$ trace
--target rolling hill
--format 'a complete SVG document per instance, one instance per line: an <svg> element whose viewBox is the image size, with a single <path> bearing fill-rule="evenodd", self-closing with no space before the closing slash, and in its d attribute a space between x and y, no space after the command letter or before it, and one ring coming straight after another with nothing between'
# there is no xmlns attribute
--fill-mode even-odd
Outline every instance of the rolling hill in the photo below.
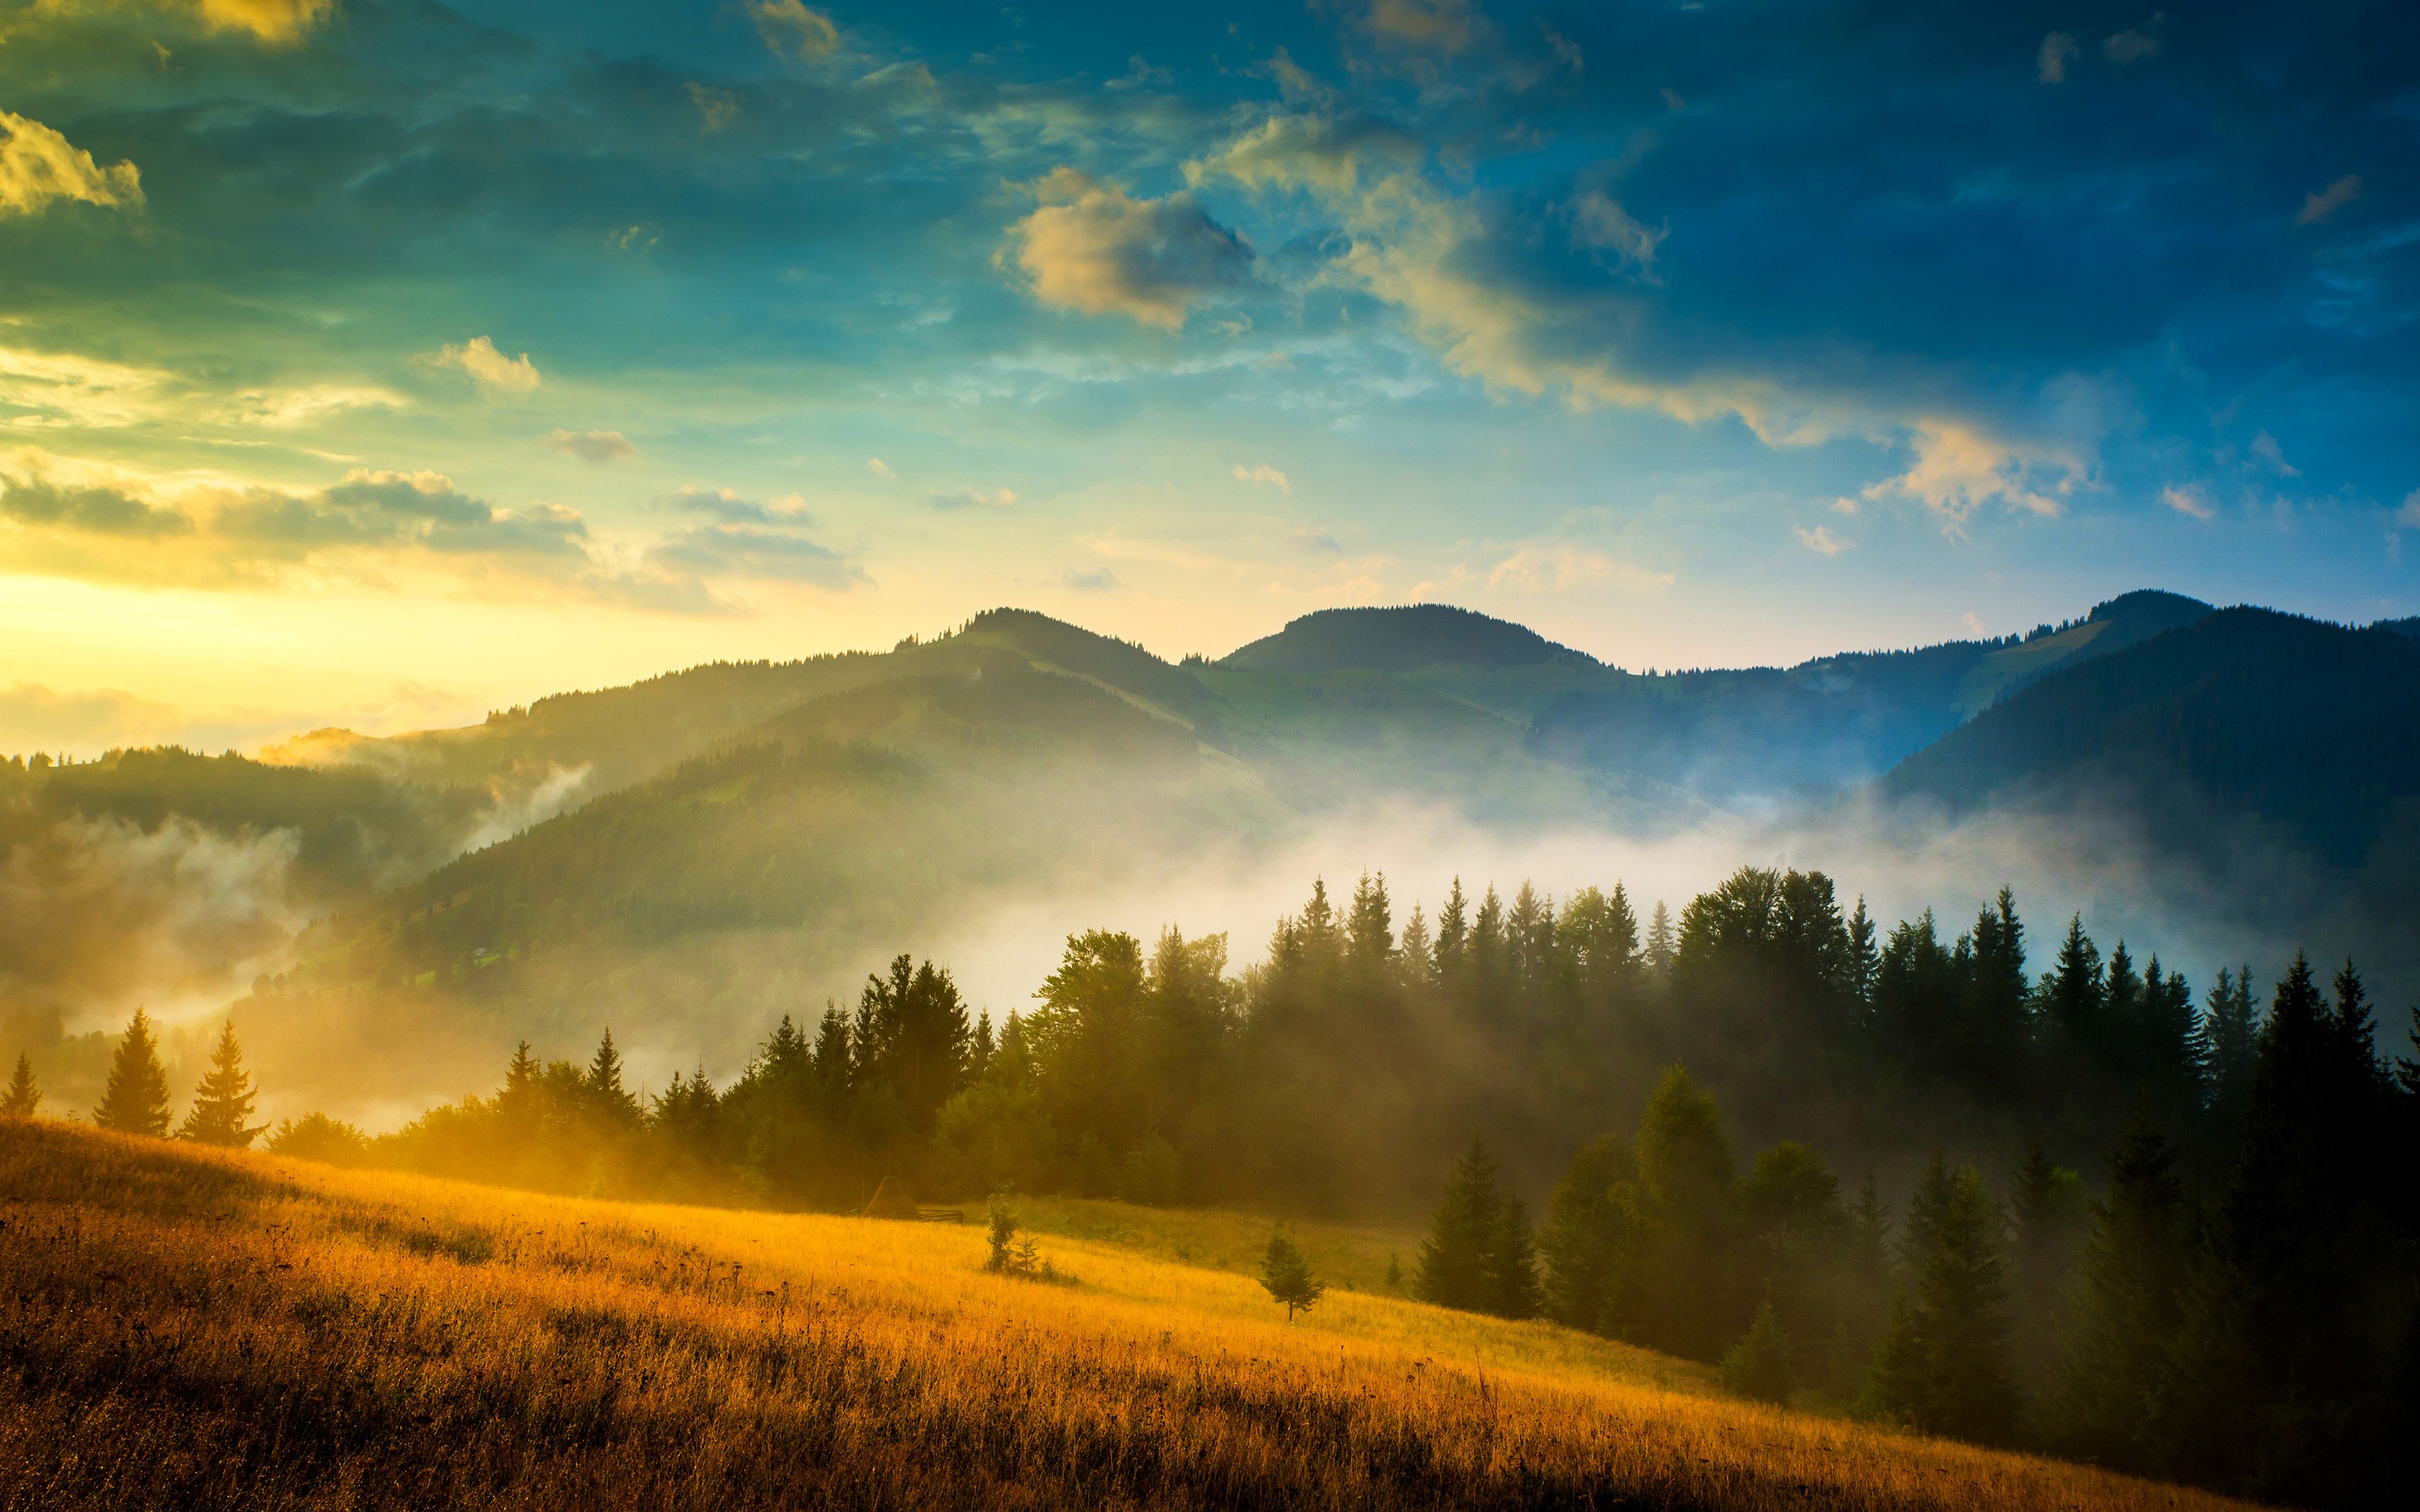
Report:
<svg viewBox="0 0 2420 1512"><path fill-rule="evenodd" d="M621 1205L504 1192L10 1119L0 1137L0 1500L66 1509L139 1505L1067 1507L1537 1507L2214 1509L2238 1504L2170 1486L1729 1398L1701 1367L1540 1322L1512 1323L1342 1288L1294 1321L1245 1276L1156 1259L1114 1243L1053 1238L1043 1251L1065 1285L986 1273L979 1228L873 1219Z"/></svg>

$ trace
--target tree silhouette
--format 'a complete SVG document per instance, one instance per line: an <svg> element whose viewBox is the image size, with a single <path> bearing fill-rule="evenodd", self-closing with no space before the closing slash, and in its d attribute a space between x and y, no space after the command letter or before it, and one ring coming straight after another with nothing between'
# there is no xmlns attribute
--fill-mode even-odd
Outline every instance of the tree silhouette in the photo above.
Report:
<svg viewBox="0 0 2420 1512"><path fill-rule="evenodd" d="M0 1097L0 1118L27 1119L33 1116L41 1099L41 1093L34 1073L29 1055L20 1052L13 1077L4 1097Z"/></svg>
<svg viewBox="0 0 2420 1512"><path fill-rule="evenodd" d="M1308 1312L1325 1292L1325 1285L1312 1276L1305 1257L1282 1229L1273 1231L1264 1254L1260 1281L1273 1299L1286 1307L1289 1323L1297 1311Z"/></svg>
<svg viewBox="0 0 2420 1512"><path fill-rule="evenodd" d="M147 1011L139 1007L114 1056L102 1100L92 1114L97 1127L114 1132L162 1137L169 1131L168 1088Z"/></svg>
<svg viewBox="0 0 2420 1512"><path fill-rule="evenodd" d="M255 1088L242 1067L240 1052L230 1019L226 1021L213 1051L211 1068L195 1091L194 1101L178 1133L180 1138L228 1148L246 1148L265 1126L249 1125L256 1099Z"/></svg>

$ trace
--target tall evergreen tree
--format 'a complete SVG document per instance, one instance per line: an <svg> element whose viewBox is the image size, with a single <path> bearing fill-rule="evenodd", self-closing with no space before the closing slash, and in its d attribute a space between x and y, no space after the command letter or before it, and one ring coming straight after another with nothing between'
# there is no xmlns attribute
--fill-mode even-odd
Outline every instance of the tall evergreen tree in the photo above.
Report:
<svg viewBox="0 0 2420 1512"><path fill-rule="evenodd" d="M2080 1174L2053 1164L2039 1134L2029 1142L2027 1154L2010 1185L2010 1215L2014 1226L2010 1250L2013 1313L2012 1350L2019 1380L2030 1392L2047 1389L2056 1373L2065 1324L2065 1290L2087 1216L2087 1204Z"/></svg>
<svg viewBox="0 0 2420 1512"><path fill-rule="evenodd" d="M1450 1175L1441 1202L1433 1216L1430 1234L1421 1245L1414 1280L1415 1296L1435 1304L1473 1311L1487 1311L1494 1298L1489 1272L1490 1255L1497 1241L1503 1200L1498 1189L1498 1170L1481 1137L1475 1132L1467 1149Z"/></svg>
<svg viewBox="0 0 2420 1512"><path fill-rule="evenodd" d="M114 1056L103 1097L92 1115L97 1127L115 1132L162 1137L167 1134L170 1120L166 1077L158 1056L156 1042L147 1012L139 1007Z"/></svg>
<svg viewBox="0 0 2420 1512"><path fill-rule="evenodd" d="M1868 1409L1925 1431L1988 1443L2006 1441L2014 1429L2018 1400L2009 1355L2010 1331L1998 1209L1987 1196L1979 1174L1969 1165L1951 1172L1936 1158L1911 1206L1911 1233L1916 1237L1875 1362L1865 1403Z"/></svg>
<svg viewBox="0 0 2420 1512"><path fill-rule="evenodd" d="M2079 1257L2057 1383L2042 1416L2045 1436L2066 1452L2119 1469L2157 1470L2154 1458L2159 1406L2170 1394L2172 1356L2195 1261L2192 1217L2174 1147L2140 1111L2111 1156L2112 1188L2090 1205L2089 1232Z"/></svg>
<svg viewBox="0 0 2420 1512"><path fill-rule="evenodd" d="M1650 974L1659 981L1668 979L1676 951L1676 937L1674 926L1666 903L1659 899L1653 906L1644 946L1644 961Z"/></svg>
<svg viewBox="0 0 2420 1512"><path fill-rule="evenodd" d="M624 1086L622 1058L613 1042L609 1026L604 1031L585 1075L585 1087L594 1106L616 1122L635 1124L642 1114L638 1099Z"/></svg>
<svg viewBox="0 0 2420 1512"><path fill-rule="evenodd" d="M211 1068L196 1089L194 1102L178 1132L178 1137L221 1147L246 1148L266 1126L249 1125L256 1100L255 1088L242 1067L241 1053L229 1017L213 1050Z"/></svg>
<svg viewBox="0 0 2420 1512"><path fill-rule="evenodd" d="M1544 1296L1548 1314L1569 1326L1594 1331L1605 1329L1616 1274L1628 1257L1637 1165L1628 1148L1616 1135L1604 1134L1579 1149L1553 1192L1538 1244L1546 1268Z"/></svg>
<svg viewBox="0 0 2420 1512"><path fill-rule="evenodd" d="M1636 1257L1621 1275L1611 1311L1618 1334L1634 1342L1702 1360L1715 1359L1736 1337L1748 1318L1752 1297L1743 1294L1738 1258L1739 1221L1735 1157L1714 1101L1677 1064L1666 1070L1644 1110L1636 1145L1640 1187Z"/></svg>
<svg viewBox="0 0 2420 1512"><path fill-rule="evenodd" d="M2201 1029L2203 1060L2207 1081L2206 1116L2221 1145L2231 1144L2249 1102L2260 1026L2252 993L2250 965L2245 964L2239 974L2222 969L2207 1002Z"/></svg>
<svg viewBox="0 0 2420 1512"><path fill-rule="evenodd" d="M31 1119L37 1111L42 1095L28 1054L21 1052L17 1060L13 1075L5 1096L0 1096L0 1117L17 1119Z"/></svg>
<svg viewBox="0 0 2420 1512"><path fill-rule="evenodd" d="M1315 1278L1298 1246L1280 1229L1273 1230L1264 1257L1260 1282L1274 1300L1285 1306L1289 1323L1296 1312L1311 1310L1324 1294L1326 1286Z"/></svg>
<svg viewBox="0 0 2420 1512"><path fill-rule="evenodd" d="M1508 1194L1497 1207L1482 1265L1487 1301L1485 1310L1506 1318L1520 1319L1540 1316L1544 1305L1533 1231L1521 1197Z"/></svg>

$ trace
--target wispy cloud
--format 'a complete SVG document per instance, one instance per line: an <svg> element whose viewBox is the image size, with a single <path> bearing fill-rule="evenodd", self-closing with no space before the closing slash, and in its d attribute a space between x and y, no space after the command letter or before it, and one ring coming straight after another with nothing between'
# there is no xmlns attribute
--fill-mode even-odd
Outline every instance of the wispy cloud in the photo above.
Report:
<svg viewBox="0 0 2420 1512"><path fill-rule="evenodd" d="M1270 465L1264 463L1248 466L1238 463L1232 470L1233 478L1248 484L1265 484L1274 486L1290 497L1291 489L1290 480L1284 472Z"/></svg>
<svg viewBox="0 0 2420 1512"><path fill-rule="evenodd" d="M1064 574L1062 580L1064 587L1080 592L1104 592L1120 586L1119 579L1106 568L1082 570L1071 569Z"/></svg>
<svg viewBox="0 0 2420 1512"><path fill-rule="evenodd" d="M1630 594L1653 594L1670 587L1676 579L1672 573L1652 571L1589 548L1566 543L1526 545L1489 567L1487 586L1536 594L1554 594L1601 584Z"/></svg>
<svg viewBox="0 0 2420 1512"><path fill-rule="evenodd" d="M465 343L448 344L420 359L425 366L459 371L482 391L525 393L540 387L541 376L526 352L512 358L498 350L489 335L479 335Z"/></svg>
<svg viewBox="0 0 2420 1512"><path fill-rule="evenodd" d="M1017 496L1006 486L986 492L970 487L961 487L927 495L926 502L935 509L951 510L969 508L1007 508L1018 502Z"/></svg>
<svg viewBox="0 0 2420 1512"><path fill-rule="evenodd" d="M2364 189L2363 179L2356 174L2349 174L2335 180L2321 190L2308 195L2296 217L2296 224L2304 226L2328 221L2339 209L2360 197Z"/></svg>
<svg viewBox="0 0 2420 1512"><path fill-rule="evenodd" d="M1795 537L1808 549L1827 557L1837 556L1849 548L1853 543L1835 535L1827 526L1819 525L1811 529L1799 528L1794 530Z"/></svg>
<svg viewBox="0 0 2420 1512"><path fill-rule="evenodd" d="M826 13L806 7L800 0L741 0L741 8L751 18L765 46L778 56L799 62L814 62L829 56L838 49L840 39L836 26Z"/></svg>
<svg viewBox="0 0 2420 1512"><path fill-rule="evenodd" d="M144 204L138 171L132 162L122 162L103 168L89 152L73 147L62 133L36 120L0 110L0 218L33 215L54 203L64 200L115 208L136 208Z"/></svg>
<svg viewBox="0 0 2420 1512"><path fill-rule="evenodd" d="M603 463L637 459L640 450L618 430L594 430L579 431L558 428L547 433L542 442L550 448L589 462Z"/></svg>
<svg viewBox="0 0 2420 1512"><path fill-rule="evenodd" d="M1011 230L1017 241L1016 265L1028 277L1033 295L1045 303L1090 315L1122 315L1143 324L1176 331L1193 305L1243 281L1251 261L1251 252L1237 234L1213 221L1186 191L1156 199L1134 198L1113 184L1101 183L1073 169L1060 168L1032 187L1039 205Z"/></svg>
<svg viewBox="0 0 2420 1512"><path fill-rule="evenodd" d="M2037 55L2037 74L2040 83L2055 85L2066 82L2070 63L2077 57L2080 50L2078 40L2071 33L2053 32L2044 37Z"/></svg>
<svg viewBox="0 0 2420 1512"><path fill-rule="evenodd" d="M866 458L866 467L874 475L885 481L896 481L896 472L878 456Z"/></svg>
<svg viewBox="0 0 2420 1512"><path fill-rule="evenodd" d="M2214 510L2209 500L2206 488L2199 483L2170 484L2162 489L2159 497L2162 503L2170 509L2197 520L2207 521L2213 517Z"/></svg>

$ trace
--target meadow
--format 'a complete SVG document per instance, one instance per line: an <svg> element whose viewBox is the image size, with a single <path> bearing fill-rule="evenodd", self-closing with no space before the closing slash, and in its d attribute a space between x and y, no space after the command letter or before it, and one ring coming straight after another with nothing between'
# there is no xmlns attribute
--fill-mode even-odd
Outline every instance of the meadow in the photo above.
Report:
<svg viewBox="0 0 2420 1512"><path fill-rule="evenodd" d="M1447 1312L1373 1290L1357 1277L1291 1325L1248 1275L1218 1267L1257 1225L1239 1216L1121 1214L1107 1205L1031 1204L1044 1256L1076 1283L1053 1287L986 1273L982 1227L583 1201L118 1136L51 1121L0 1123L0 1504L11 1507L2220 1507L2208 1494L1727 1398L1705 1369L1556 1327ZM1400 1241L1381 1231L1310 1233L1306 1249L1362 1268Z"/></svg>

